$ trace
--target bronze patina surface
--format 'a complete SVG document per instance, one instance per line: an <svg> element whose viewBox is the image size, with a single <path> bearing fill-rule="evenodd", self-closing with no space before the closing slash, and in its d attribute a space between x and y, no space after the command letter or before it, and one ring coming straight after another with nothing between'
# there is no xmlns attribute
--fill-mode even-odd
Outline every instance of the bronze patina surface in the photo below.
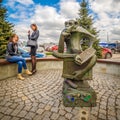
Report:
<svg viewBox="0 0 120 120"><path fill-rule="evenodd" d="M63 72L62 77L66 78L65 79L63 85L63 102L65 106L69 106L70 107L74 106L78 107L82 106L84 107L95 106L96 104L96 94L92 88L89 85L87 81L88 80L92 79L92 67L95 65L96 61L95 49L93 49L92 44L93 44L95 40L95 36L90 33L86 30L78 25L77 21L73 20L68 20L70 21L65 22L65 28L61 33L59 41L59 46L58 51L53 52L53 54L55 57L63 59L64 63L63 64ZM90 42L88 48L83 51L83 50L80 44L83 38L82 37L83 35L90 40ZM64 52L64 47L66 44L66 52Z"/></svg>

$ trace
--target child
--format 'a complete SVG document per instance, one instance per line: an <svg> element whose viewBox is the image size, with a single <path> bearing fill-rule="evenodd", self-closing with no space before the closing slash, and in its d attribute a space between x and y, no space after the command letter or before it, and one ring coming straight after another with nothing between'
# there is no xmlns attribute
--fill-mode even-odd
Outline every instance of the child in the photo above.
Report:
<svg viewBox="0 0 120 120"><path fill-rule="evenodd" d="M22 80L26 79L22 76L22 66L25 70L26 74L31 75L32 74L27 68L26 62L25 59L20 56L18 52L18 43L17 45L19 38L16 34L13 34L10 38L9 42L7 46L6 55L6 60L9 62L13 63L17 63L18 65L18 73L17 78L21 80Z"/></svg>

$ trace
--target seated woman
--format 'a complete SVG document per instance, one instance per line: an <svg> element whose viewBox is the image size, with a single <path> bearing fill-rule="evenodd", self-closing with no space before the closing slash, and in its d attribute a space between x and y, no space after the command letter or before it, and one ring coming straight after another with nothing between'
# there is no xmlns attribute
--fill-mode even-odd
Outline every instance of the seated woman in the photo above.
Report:
<svg viewBox="0 0 120 120"><path fill-rule="evenodd" d="M18 65L18 74L17 78L21 80L22 80L26 79L22 76L21 72L22 74L22 66L25 70L26 74L31 75L32 74L27 68L26 62L25 59L20 56L18 52L18 46L17 41L18 43L19 37L15 34L13 34L10 38L10 39L7 46L6 55L6 60L9 62L13 63L17 63Z"/></svg>

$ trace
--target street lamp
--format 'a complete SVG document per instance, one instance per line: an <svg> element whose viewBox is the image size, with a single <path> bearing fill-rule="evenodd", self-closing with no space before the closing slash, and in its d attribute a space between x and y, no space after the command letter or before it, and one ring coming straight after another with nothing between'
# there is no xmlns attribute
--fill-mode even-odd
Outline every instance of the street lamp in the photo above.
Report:
<svg viewBox="0 0 120 120"><path fill-rule="evenodd" d="M109 40L109 33L107 31L107 43L111 42Z"/></svg>

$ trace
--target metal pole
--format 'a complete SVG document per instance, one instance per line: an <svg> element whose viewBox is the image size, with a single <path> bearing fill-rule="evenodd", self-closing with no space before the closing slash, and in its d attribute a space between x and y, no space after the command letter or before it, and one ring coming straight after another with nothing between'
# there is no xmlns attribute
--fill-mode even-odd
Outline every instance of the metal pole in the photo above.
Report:
<svg viewBox="0 0 120 120"><path fill-rule="evenodd" d="M107 43L109 43L109 35L107 31Z"/></svg>

